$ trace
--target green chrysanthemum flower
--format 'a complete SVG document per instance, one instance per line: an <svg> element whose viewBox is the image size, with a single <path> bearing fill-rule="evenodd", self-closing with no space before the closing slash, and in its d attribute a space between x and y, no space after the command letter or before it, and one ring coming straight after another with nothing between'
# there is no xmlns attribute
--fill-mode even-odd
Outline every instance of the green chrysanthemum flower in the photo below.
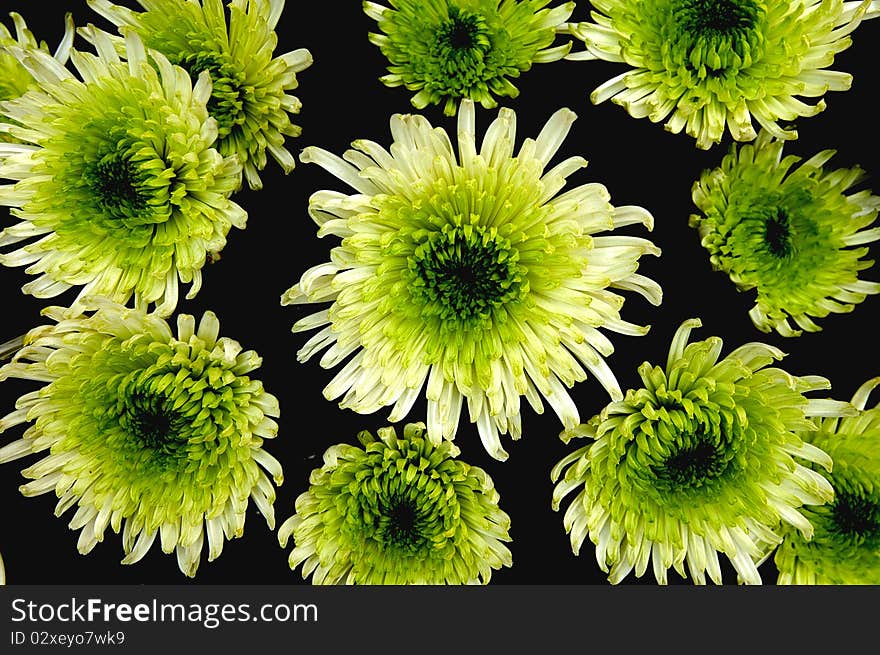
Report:
<svg viewBox="0 0 880 655"><path fill-rule="evenodd" d="M638 369L645 388L628 391L623 402L613 402L587 423L561 437L589 437L595 441L563 458L552 470L554 510L574 490L582 488L564 514L564 525L576 555L587 536L596 546L596 559L613 584L622 581L632 570L640 578L651 561L657 583L665 584L670 566L685 577L685 561L694 583L705 584L707 575L719 585L722 581L718 552L725 554L744 583L761 584L756 563L768 547L781 541L776 529L781 522L794 526L808 539L814 528L799 508L829 502L834 492L825 477L805 465L813 463L831 469L831 459L823 450L801 440L798 431L816 429L812 417L854 415L856 411L849 403L804 397L806 392L830 388L827 380L816 376L796 377L768 365L784 356L777 348L761 343L747 343L719 360L722 342L717 336L688 345L690 331L702 323L696 318L683 323L674 336L665 370L646 362Z"/></svg>
<svg viewBox="0 0 880 655"><path fill-rule="evenodd" d="M217 148L224 156L237 155L250 188L262 188L259 172L267 165L267 151L280 165L286 174L294 169L295 159L285 146L285 136L298 137L302 129L291 122L291 115L298 114L301 108L299 99L285 92L298 88L297 74L310 66L313 60L308 49L299 49L275 56L278 39L275 28L284 9L285 0L229 0L228 5L228 23L222 0L137 0L145 11L137 12L104 0L88 0L89 7L122 29L130 28L140 35L147 46L161 53L173 63L186 69L195 81L205 70L211 75L213 87L207 110L219 125Z"/></svg>
<svg viewBox="0 0 880 655"><path fill-rule="evenodd" d="M48 450L48 455L22 472L31 481L20 488L26 497L55 491L58 498L56 516L78 505L69 527L81 530L77 548L85 555L102 539L108 526L121 533L126 565L142 559L158 536L164 553L176 552L180 570L187 576L195 575L207 533L209 562L220 556L225 540L242 536L250 498L274 530L274 486L262 468L270 472L276 484L282 483L282 466L262 448L264 440L277 434L278 401L248 374L260 366L261 358L227 337L218 338L219 324L215 314L206 311L198 325L190 314L177 317L177 336L163 317L103 301L93 301L94 313L78 315L57 307L43 311L58 323L30 331L23 349L0 372L0 379L18 378L46 383L42 388L19 397L15 411L0 420L0 432L22 423L33 422L20 439L0 448L0 463Z"/></svg>
<svg viewBox="0 0 880 655"><path fill-rule="evenodd" d="M632 117L666 122L665 129L678 134L683 128L703 150L722 140L726 127L736 141L751 141L756 135L752 118L778 138L796 138L796 131L784 129L779 123L817 114L825 109L824 93L849 89L853 80L850 74L828 70L837 54L851 46L851 34L863 20L880 16L877 1L787 0L777 3L760 0L593 0L593 21L572 25L572 33L587 44L585 51L569 55L569 59L598 59L625 64L631 68L593 90L590 100L597 104L609 99L625 108ZM820 98L813 106L796 97Z"/></svg>
<svg viewBox="0 0 880 655"><path fill-rule="evenodd" d="M392 9L370 1L362 3L366 14L377 22L382 33L369 33L370 41L378 46L389 62L389 74L379 79L389 87L403 86L416 93L411 102L419 110L430 104L443 104L445 115L454 115L460 99L468 98L489 109L497 106L496 96L516 97L520 93L510 80L529 70L534 63L546 63L561 59L571 50L571 42L553 47L557 34L568 31L567 21L575 7L572 1L551 9L546 8L551 0L392 0Z"/></svg>
<svg viewBox="0 0 880 655"><path fill-rule="evenodd" d="M815 528L813 538L808 541L792 530L786 530L773 558L779 573L777 584L880 584L880 405L865 411L869 394L880 382L880 378L873 378L858 389L851 402L860 412L858 416L839 420L832 418L822 421L817 431L802 434L806 441L828 453L833 461L833 472L829 477L836 496L831 504L805 509L804 514Z"/></svg>
<svg viewBox="0 0 880 655"><path fill-rule="evenodd" d="M18 47L23 50L41 50L49 54L49 48L43 40L39 42L28 28L24 19L19 13L10 12L15 29L15 36L0 22L0 101L17 98L36 86L32 76L16 57L5 49L10 46ZM75 31L72 15L68 13L65 17L65 33L53 56L61 65L65 65L69 57ZM7 135L0 133L0 140L6 140ZM0 120L4 120L1 113Z"/></svg>
<svg viewBox="0 0 880 655"><path fill-rule="evenodd" d="M401 438L392 427L378 429L378 439L365 430L357 435L363 448L345 444L334 445L325 452L323 466L311 473L309 489L296 499L296 513L281 526L278 539L284 548L292 535L296 544L288 559L292 570L301 564L304 579L311 575L313 584L487 584L493 571L512 564L512 556L504 542L509 542L509 517L498 507L499 495L486 471L458 460L459 450L448 440L435 446L424 434L424 423L406 424Z"/></svg>
<svg viewBox="0 0 880 655"><path fill-rule="evenodd" d="M26 272L40 276L23 286L23 291L44 299L56 296L75 286L84 285L75 303L87 296L103 296L124 304L134 297L136 305L156 303L162 314L171 314L178 301L178 282L193 283L187 298L198 293L207 256L223 249L230 226L245 228L246 212L229 199L239 182L241 166L235 157L223 157L212 147L217 135L217 122L208 116L206 104L212 88L207 72L193 88L187 73L157 53L151 54L159 69L153 68L139 39L132 33L126 39L128 62L121 61L102 32L92 30L97 56L73 50L71 60L82 77L82 82L45 52L8 48L34 77L40 88L17 99L0 103L0 116L18 124L0 124L0 133L6 132L21 143L0 144L0 175L15 182L0 187L0 205L10 206L21 222L0 232L0 247L30 242L0 257L0 263L9 266L28 265Z"/></svg>
<svg viewBox="0 0 880 655"><path fill-rule="evenodd" d="M656 305L662 300L660 286L636 272L641 255L661 252L648 239L593 234L636 223L652 227L652 216L639 206L612 207L607 189L599 184L585 184L558 196L570 174L587 165L583 157L570 157L544 173L576 117L566 108L555 113L536 139L526 139L514 157L516 118L514 111L502 108L476 151L474 102L464 100L458 118L458 156L447 133L418 115L395 115L390 122L394 142L389 152L373 141L357 140L343 159L316 147L303 150L303 161L317 163L356 189L355 196L323 190L312 195L309 212L320 227L319 236L330 234L343 238L329 262L311 268L282 298L282 304L330 302L330 307L296 322L294 332L323 327L297 354L302 362L323 348L329 348L319 362L327 369L352 356L323 392L328 400L343 396L340 406L366 414L393 404L389 421L396 422L405 417L426 385L428 436L435 442L455 435L464 401L486 449L496 459L506 459L498 433L521 437L520 400L523 395L538 413L545 397L568 429L579 423L578 412L566 389L586 378L586 367L615 399L623 396L605 359L614 348L598 327L636 336L648 330L619 318L624 299L610 289L634 290Z"/></svg>
<svg viewBox="0 0 880 655"><path fill-rule="evenodd" d="M850 312L870 294L880 293L880 284L857 279L859 271L869 268L874 261L862 259L869 251L867 247L852 248L880 240L880 228L864 229L874 222L880 210L880 198L865 190L846 193L865 177L860 167L827 171L822 167L835 153L832 149L820 152L792 171L799 158L794 156L782 157L783 142L772 139L768 132L762 131L755 143L733 148L718 168L704 172L692 188L693 201L703 215L691 215L690 225L698 229L702 245L709 251L712 268L727 273L740 291L756 289L756 304L749 313L755 326L766 333L774 329L785 337L802 334L789 323L789 318L805 331L821 330L809 317L824 317L833 312Z"/></svg>

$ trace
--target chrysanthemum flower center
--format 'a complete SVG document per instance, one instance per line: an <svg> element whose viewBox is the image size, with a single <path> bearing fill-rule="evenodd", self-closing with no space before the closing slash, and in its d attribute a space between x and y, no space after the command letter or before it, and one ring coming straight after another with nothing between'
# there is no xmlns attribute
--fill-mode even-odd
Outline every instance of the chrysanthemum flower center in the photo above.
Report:
<svg viewBox="0 0 880 655"><path fill-rule="evenodd" d="M478 15L454 7L450 7L448 20L441 24L437 32L437 41L453 50L467 50L479 45L484 45L488 42L485 37L487 30L484 19Z"/></svg>
<svg viewBox="0 0 880 655"><path fill-rule="evenodd" d="M144 392L135 392L121 400L121 411L119 417L120 426L134 441L137 446L151 453L153 460L160 464L167 464L176 458L180 447L188 441L180 432L186 419L170 407L164 397Z"/></svg>
<svg viewBox="0 0 880 655"><path fill-rule="evenodd" d="M698 438L681 445L679 449L675 450L659 465L655 465L652 469L658 480L674 488L698 488L722 476L728 468L729 459L724 457L718 446L703 438Z"/></svg>
<svg viewBox="0 0 880 655"><path fill-rule="evenodd" d="M845 536L867 539L880 539L880 508L874 499L860 494L838 490L832 509L833 525L837 532Z"/></svg>
<svg viewBox="0 0 880 655"><path fill-rule="evenodd" d="M778 257L786 257L793 253L794 248L793 237L791 227L791 222L784 208L779 208L774 215L770 216L765 225L765 237L768 250L774 255Z"/></svg>
<svg viewBox="0 0 880 655"><path fill-rule="evenodd" d="M244 124L246 117L243 109L244 103L244 75L238 68L223 60L216 52L196 52L194 53L184 53L176 64L187 70L194 83L202 71L209 71L212 83L212 92L207 104L208 113L218 122L218 138L225 138L238 125Z"/></svg>
<svg viewBox="0 0 880 655"><path fill-rule="evenodd" d="M113 216L128 216L136 214L146 208L150 195L142 186L136 166L126 157L117 153L108 153L99 159L87 176L90 181L90 186L101 207Z"/></svg>
<svg viewBox="0 0 880 655"><path fill-rule="evenodd" d="M383 514L379 519L378 528L374 536L381 543L409 550L417 550L424 544L425 539L420 530L420 519L418 511L412 500L405 498L394 498L383 509Z"/></svg>
<svg viewBox="0 0 880 655"><path fill-rule="evenodd" d="M431 234L415 251L409 259L411 278L410 290L413 297L423 304L422 316L437 316L443 321L471 324L479 324L490 318L493 310L519 298L523 292L523 272L518 262L518 253L509 242L492 231L473 226L459 226Z"/></svg>
<svg viewBox="0 0 880 655"><path fill-rule="evenodd" d="M762 45L762 39L758 25L765 10L752 0L673 0L671 5L672 33L667 36L677 47L669 48L678 57L683 57L685 61L667 62L673 66L685 64L701 77L719 75L728 70L736 70L748 65L759 56Z"/></svg>
<svg viewBox="0 0 880 655"><path fill-rule="evenodd" d="M746 31L755 26L759 13L759 8L756 3L751 0L677 0L673 3L675 15L679 25L695 36L711 37L716 36L727 36Z"/></svg>

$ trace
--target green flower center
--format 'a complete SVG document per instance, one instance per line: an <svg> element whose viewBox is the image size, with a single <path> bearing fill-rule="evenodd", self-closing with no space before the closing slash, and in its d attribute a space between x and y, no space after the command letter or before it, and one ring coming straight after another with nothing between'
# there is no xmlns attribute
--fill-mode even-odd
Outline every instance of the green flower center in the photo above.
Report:
<svg viewBox="0 0 880 655"><path fill-rule="evenodd" d="M713 38L740 35L747 32L756 26L760 12L758 5L753 0L674 0L673 5L673 12L680 27L695 37Z"/></svg>
<svg viewBox="0 0 880 655"><path fill-rule="evenodd" d="M94 195L102 209L115 218L120 217L137 215L147 207L151 194L143 187L137 167L126 157L117 153L108 153L102 157L87 171L85 176Z"/></svg>
<svg viewBox="0 0 880 655"><path fill-rule="evenodd" d="M873 540L880 538L880 508L875 500L860 494L836 490L836 498L832 508L832 517L834 528L838 533L844 536Z"/></svg>
<svg viewBox="0 0 880 655"><path fill-rule="evenodd" d="M663 40L671 45L664 50L664 58L673 58L665 62L668 70L674 70L683 64L697 73L700 78L720 75L727 71L734 71L747 67L761 56L763 40L760 24L765 14L764 8L752 0L671 0L669 32L665 34Z"/></svg>
<svg viewBox="0 0 880 655"><path fill-rule="evenodd" d="M406 498L394 498L385 506L381 509L382 513L379 518L377 528L372 537L382 545L412 552L418 551L428 542L422 531L421 518L414 502Z"/></svg>
<svg viewBox="0 0 880 655"><path fill-rule="evenodd" d="M415 251L408 261L411 276L410 289L412 297L423 305L422 317L438 317L441 321L478 326L490 319L495 309L519 299L525 291L524 271L518 262L519 256L508 240L501 237L493 230L468 225L448 228L432 233Z"/></svg>
<svg viewBox="0 0 880 655"><path fill-rule="evenodd" d="M765 226L765 236L767 248L773 255L782 258L790 256L794 250L794 242L791 221L784 208L779 208L776 213L770 216L767 220Z"/></svg>
<svg viewBox="0 0 880 655"><path fill-rule="evenodd" d="M699 488L724 475L728 468L730 460L723 455L720 448L703 437L699 436L691 442L685 441L678 449L673 451L661 464L652 466L652 470L659 481L672 488L683 488L694 489Z"/></svg>
<svg viewBox="0 0 880 655"><path fill-rule="evenodd" d="M218 122L218 138L223 138L229 135L235 127L244 123L246 119L244 111L245 93L245 76L239 69L213 52L197 52L195 53L184 53L176 64L187 70L194 83L202 72L209 71L212 83L212 92L207 104L208 113Z"/></svg>
<svg viewBox="0 0 880 655"><path fill-rule="evenodd" d="M136 447L150 452L155 463L165 467L178 458L182 447L186 445L188 441L184 435L187 423L185 418L168 406L167 400L164 396L143 392L135 392L121 399L120 404L119 423L122 428L133 440Z"/></svg>
<svg viewBox="0 0 880 655"><path fill-rule="evenodd" d="M461 10L456 7L450 7L448 20L441 24L437 30L436 38L439 45L448 49L447 55L453 55L457 51L469 50L476 47L484 47L489 45L487 25L482 17L476 14Z"/></svg>

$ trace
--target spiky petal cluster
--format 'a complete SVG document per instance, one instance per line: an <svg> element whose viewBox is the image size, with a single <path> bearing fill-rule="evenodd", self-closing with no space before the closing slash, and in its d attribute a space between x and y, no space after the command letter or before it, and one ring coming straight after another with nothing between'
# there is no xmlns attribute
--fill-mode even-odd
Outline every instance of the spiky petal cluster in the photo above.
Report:
<svg viewBox="0 0 880 655"><path fill-rule="evenodd" d="M830 91L845 91L851 87L852 75L828 69L837 54L851 46L851 34L864 19L880 16L879 4L870 0L787 0L772 2L761 0L594 0L593 21L574 24L571 32L586 43L586 50L568 56L572 59L598 59L626 64L629 68L594 90L590 98L596 105L609 99L625 108L632 117L665 122L665 129L674 133L685 132L696 139L697 147L705 149L720 141L727 129L736 141L749 141L757 136L752 119L780 139L797 138L796 130L784 128L780 123L814 115L825 109L824 95ZM819 98L813 105L798 98Z"/></svg>
<svg viewBox="0 0 880 655"><path fill-rule="evenodd" d="M468 98L489 109L497 106L496 96L516 97L520 92L510 80L531 69L533 63L546 63L562 59L571 49L571 42L553 47L558 32L567 32L567 21L576 6L573 1L549 9L550 0L394 0L389 7L368 1L362 3L366 14L377 22L380 33L370 33L369 38L389 60L388 74L379 79L389 87L404 86L407 90L417 92L410 101L419 110L430 104L443 105L445 115L454 115L461 99Z"/></svg>
<svg viewBox="0 0 880 655"><path fill-rule="evenodd" d="M38 41L32 32L28 29L25 19L17 12L10 13L15 29L15 36L0 22L0 102L19 97L35 86L32 76L16 57L5 49L11 45L26 50L41 50L48 53L49 49L44 41ZM65 32L61 41L52 56L62 65L67 63L75 32L75 28L71 13L66 13L65 18ZM7 137L0 132L0 139Z"/></svg>
<svg viewBox="0 0 880 655"><path fill-rule="evenodd" d="M19 397L14 411L0 420L0 432L23 423L31 423L20 439L0 448L0 463L44 452L46 456L22 471L31 481L20 488L26 497L53 492L58 496L57 517L77 505L69 527L80 531L78 549L85 555L103 540L108 526L116 533L122 531L123 564L140 561L158 537L164 553L176 552L179 567L186 576L196 575L206 536L209 562L220 556L225 540L242 536L250 499L274 529L274 487L264 468L279 485L282 481L281 465L261 447L277 434L278 401L248 374L260 366L261 357L220 334L216 315L206 311L198 324L190 314L177 317L177 335L160 315L96 300L93 313L80 315L54 307L43 311L57 323L33 329L12 362L0 369L0 379L17 378L44 383L43 387Z"/></svg>
<svg viewBox="0 0 880 655"><path fill-rule="evenodd" d="M362 447L339 443L325 451L323 466L312 471L309 489L296 499L296 513L281 526L278 539L284 548L292 535L295 545L288 560L292 569L301 564L304 579L311 575L313 584L487 584L493 571L512 564L511 554L504 542L509 542L509 517L498 507L499 495L486 471L457 459L460 450L447 440L436 446L424 436L424 423L405 424L402 437L391 426L377 430L378 438L366 430L357 435Z"/></svg>
<svg viewBox="0 0 880 655"><path fill-rule="evenodd" d="M800 507L828 502L834 496L830 483L811 464L830 469L832 460L824 451L799 439L798 432L816 428L813 417L854 415L851 405L827 399L807 399L805 392L829 388L828 380L815 376L796 377L768 365L784 356L777 348L761 343L746 343L719 360L723 341L716 337L688 344L689 334L701 321L693 319L684 322L673 338L665 369L646 362L638 369L644 388L628 390L623 401L612 403L580 428L562 435L564 440L584 436L594 441L563 458L552 470L554 510L572 491L580 490L565 512L564 525L576 555L587 537L595 544L598 564L616 585L632 571L640 578L651 563L657 582L665 585L669 568L704 585L707 574L717 584L723 583L718 553L728 557L743 583L758 584L762 581L756 565L768 546L780 542L779 523L795 526L808 540L814 529Z"/></svg>
<svg viewBox="0 0 880 655"><path fill-rule="evenodd" d="M827 452L833 460L833 470L829 478L835 493L834 501L824 506L806 508L804 514L816 529L809 542L793 530L785 530L783 540L775 552L774 561L779 574L776 584L834 584L839 585L880 584L880 406L865 410L869 394L880 382L880 378L873 378L861 386L850 401L861 412L855 417L823 419L816 431L801 434L805 441Z"/></svg>
<svg viewBox="0 0 880 655"><path fill-rule="evenodd" d="M145 11L137 12L105 0L88 0L89 6L124 31L130 28L141 36L147 46L161 53L173 63L186 69L194 80L207 70L214 86L208 104L209 114L218 121L217 148L224 156L237 155L250 188L257 189L263 187L259 172L267 166L268 152L287 174L294 169L295 159L285 146L285 136L298 137L302 129L291 122L291 116L299 113L302 104L298 98L286 93L298 87L297 74L310 66L313 60L310 52L303 48L275 55L278 39L275 29L284 9L285 0L231 0L228 4L228 19L222 0L137 0Z"/></svg>
<svg viewBox="0 0 880 655"><path fill-rule="evenodd" d="M428 435L435 442L455 435L464 401L488 453L504 460L499 434L521 435L520 400L523 395L538 413L544 397L569 429L579 422L576 408L566 389L591 372L615 399L622 392L604 359L614 348L598 328L629 334L643 334L648 330L621 320L619 311L625 299L611 289L633 290L658 305L662 296L658 284L636 273L641 255L660 253L650 241L638 237L593 235L637 222L652 227L652 216L639 206L612 207L607 189L599 184L584 184L558 196L569 175L587 164L582 157L571 157L544 172L576 118L567 108L555 113L536 139L528 138L514 156L516 115L504 108L488 129L479 152L476 147L474 104L466 99L458 112L458 154L446 132L417 115L395 115L390 121L394 141L389 151L372 141L358 140L342 159L319 148L306 148L302 161L315 162L356 189L356 195L320 190L310 199L310 214L320 227L318 234L342 237L329 262L312 267L282 298L282 303L330 303L330 307L297 321L294 331L322 328L297 354L301 362L327 347L319 363L328 369L351 357L323 392L329 400L342 396L341 406L366 414L393 404L389 420L395 422L405 417L425 387Z"/></svg>
<svg viewBox="0 0 880 655"><path fill-rule="evenodd" d="M17 99L0 103L0 119L13 121L0 129L21 143L0 144L0 176L14 181L0 187L0 205L10 206L21 221L0 232L0 249L15 244L17 249L0 254L0 264L27 267L25 272L39 276L21 288L39 298L52 298L78 285L83 287L74 305L84 296L103 296L123 304L133 298L137 306L155 303L163 315L172 313L178 301L178 281L192 284L187 297L194 297L200 287L207 255L222 250L230 227L245 228L246 212L229 199L239 182L241 167L236 157L222 157L213 146L217 133L217 122L208 116L206 105L212 87L206 72L193 87L188 74L155 51L150 57L158 67L151 65L142 43L133 32L126 39L127 63L118 57L107 37L97 30L90 30L97 54L73 51L70 57L82 80L45 52L12 47L8 49L33 76L38 88Z"/></svg>
<svg viewBox="0 0 880 655"><path fill-rule="evenodd" d="M880 198L867 190L851 191L866 176L861 168L825 170L824 166L836 151L824 150L796 167L799 157L782 155L783 144L763 130L754 144L732 147L718 168L705 171L692 188L693 202L703 214L690 217L690 225L698 229L702 245L708 250L713 268L727 273L740 291L756 289L756 302L749 314L756 327L765 332L775 330L784 336L798 336L802 330L817 331L821 329L810 317L824 317L833 312L850 312L870 294L880 293L880 283L859 280L859 272L872 266L873 260L862 259L870 252L865 245L880 240L880 227L869 228L880 212ZM790 318L801 330L790 325Z"/></svg>

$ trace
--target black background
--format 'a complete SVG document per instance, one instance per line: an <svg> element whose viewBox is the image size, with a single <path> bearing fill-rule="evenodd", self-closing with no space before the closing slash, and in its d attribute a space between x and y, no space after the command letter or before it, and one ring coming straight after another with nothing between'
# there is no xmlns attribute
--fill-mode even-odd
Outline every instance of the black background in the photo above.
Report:
<svg viewBox="0 0 880 655"><path fill-rule="evenodd" d="M582 154L591 164L570 178L568 187L593 181L607 185L615 205L637 204L649 209L655 218L655 231L626 227L624 233L649 237L664 251L660 258L643 257L640 272L661 283L664 303L655 308L639 296L624 291L623 319L653 326L647 337L628 337L607 332L617 350L607 359L623 389L641 385L635 369L642 361L663 364L673 331L687 318L700 317L704 324L692 337L722 336L726 353L746 341L761 340L782 348L788 355L781 365L795 375L820 374L832 380L831 398L847 399L863 381L880 373L875 337L880 298L870 297L852 313L817 320L824 331L791 339L756 331L747 315L755 293L738 293L725 274L712 272L695 230L686 224L694 208L689 191L702 170L716 166L729 148L729 137L709 151L699 151L690 136L668 134L660 124L634 119L613 103L593 106L587 96L597 86L623 70L621 65L601 62L562 61L536 65L516 82L522 95L501 101L518 112L518 139L535 136L552 113L565 105L580 116L555 160ZM280 436L266 446L284 465L285 475L275 506L278 525L292 514L295 497L308 487L308 475L327 446L340 442L356 443L356 431L386 426L387 411L361 416L325 400L320 392L339 369L321 370L316 358L300 365L294 355L312 333L291 335L289 326L320 306L281 307L280 296L308 267L326 260L336 238L317 239L316 227L306 213L309 195L321 189L350 190L318 166L301 164L287 177L271 159L260 191L243 190L233 198L250 213L246 231L232 229L220 261L206 267L202 292L192 301L181 300L177 311L198 316L208 308L218 313L222 334L263 355L263 367L254 373L281 402ZM77 534L66 527L74 510L56 519L53 494L26 499L16 490L24 481L19 471L40 457L0 465L0 544L10 584L294 584L303 581L299 572L287 568L287 553L252 506L243 537L226 543L221 558L210 564L203 558L195 580L189 581L178 570L175 556L162 554L157 543L140 563L123 567L120 537L108 530L103 541L86 557L76 553ZM278 54L306 46L316 62L299 75L302 136L287 143L294 154L311 144L341 155L352 140L366 137L389 146L388 117L412 111L407 90L386 88L379 81L387 62L366 37L376 24L362 13L360 0L328 0L312 3L288 2L278 25ZM464 460L487 469L501 495L501 507L511 515L513 567L496 572L492 584L607 584L588 541L576 558L562 526L562 512L551 511L550 468L573 447L559 441L560 422L550 408L538 416L524 403L522 440L502 439L510 460L501 463L487 456L465 412L456 439ZM877 40L880 35L880 19L859 26L852 47L840 54L831 68L854 74L851 91L826 95L827 111L798 122L799 140L787 143L785 152L807 157L824 148L838 149L829 167L861 166L868 172L866 186L880 192L876 131ZM11 28L8 11L21 12L36 35L54 49L63 32L63 10L72 11L78 26L89 22L114 30L81 0L64 3L36 3L31 0L1 0L0 19ZM46 304L69 304L76 290L47 303L22 294L19 287L30 279L21 268L0 270L1 341L45 322L39 312ZM610 400L593 377L571 390L584 421ZM0 385L0 413L12 411L16 398L37 384L10 379ZM454 130L455 118L444 117L438 106L421 111L432 123ZM477 127L481 136L497 111L478 108ZM589 3L580 1L571 20L589 20ZM765 584L773 584L776 574L771 561L761 568ZM24 425L0 436L0 444L20 437ZM422 400L405 420L423 420ZM626 583L654 584L650 571L641 579L627 578ZM874 268L862 274L863 279L879 280ZM725 582L736 582L729 566L725 567ZM88 50L90 46L77 36L76 46ZM3 210L3 226L14 222Z"/></svg>

